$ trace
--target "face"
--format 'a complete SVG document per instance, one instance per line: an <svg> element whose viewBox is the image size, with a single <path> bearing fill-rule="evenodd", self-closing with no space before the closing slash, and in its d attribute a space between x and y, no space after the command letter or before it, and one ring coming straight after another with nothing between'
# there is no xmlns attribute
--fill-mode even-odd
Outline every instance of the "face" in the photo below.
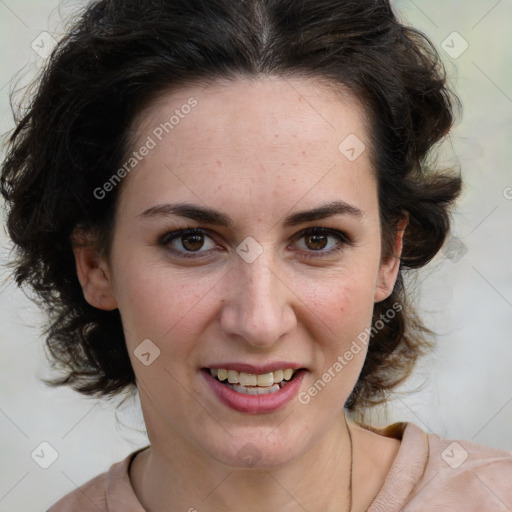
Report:
<svg viewBox="0 0 512 512"><path fill-rule="evenodd" d="M376 179L366 150L354 159L364 144L368 149L370 142L359 105L353 96L334 93L314 81L299 78L247 80L197 87L162 95L140 114L132 130L132 149L141 159L123 181L109 261L102 261L103 293L90 284L86 297L100 308L119 307L136 378L151 444L170 439L195 453L232 466L243 466L249 458L261 465L283 464L300 456L331 430L358 378L366 353L365 346L340 368L335 364L371 323L373 304L390 294L398 270L395 257L381 262L381 241ZM295 372L286 384L270 384L288 377L291 369ZM228 369L231 387L217 379L225 377ZM320 379L316 394L307 392ZM351 134L352 145L340 144ZM324 375L331 368L331 379Z"/></svg>

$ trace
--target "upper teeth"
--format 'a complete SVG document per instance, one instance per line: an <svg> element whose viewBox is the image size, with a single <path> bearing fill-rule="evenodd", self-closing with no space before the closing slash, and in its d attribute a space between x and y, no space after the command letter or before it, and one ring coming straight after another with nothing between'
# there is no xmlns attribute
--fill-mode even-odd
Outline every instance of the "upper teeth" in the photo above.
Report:
<svg viewBox="0 0 512 512"><path fill-rule="evenodd" d="M244 386L257 386L268 387L281 382L284 380L290 380L295 372L295 370L291 369L277 370L273 372L269 372L264 374L251 374L243 372L239 372L234 370L218 369L210 369L211 375L218 378L218 380L223 381L227 379L230 384L240 384Z"/></svg>

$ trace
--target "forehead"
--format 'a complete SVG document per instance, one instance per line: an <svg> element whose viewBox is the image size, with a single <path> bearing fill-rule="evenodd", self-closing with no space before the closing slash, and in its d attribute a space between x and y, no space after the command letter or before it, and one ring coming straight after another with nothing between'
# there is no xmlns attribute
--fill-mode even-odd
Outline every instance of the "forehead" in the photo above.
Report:
<svg viewBox="0 0 512 512"><path fill-rule="evenodd" d="M185 141L190 147L204 143L224 146L228 143L237 144L245 153L255 148L258 142L265 142L268 146L290 144L296 139L309 145L324 144L327 139L340 142L351 133L368 142L366 114L359 101L346 87L317 79L294 77L275 77L271 76L254 79L221 80L205 85L198 84L168 92L163 92L150 102L137 116L130 130L132 145L138 146L148 134L167 145L181 145ZM325 146L325 151L333 149Z"/></svg>
<svg viewBox="0 0 512 512"><path fill-rule="evenodd" d="M343 88L334 89L322 82L304 78L284 78L268 77L255 80L243 79L191 86L161 94L139 113L130 131L131 142L128 154L146 146L152 146L127 180L132 182L131 190L151 190L154 196L165 196L169 190L195 195L210 193L214 186L220 195L222 189L243 185L253 200L258 194L261 200L270 191L277 199L276 187L284 183L292 195L291 182L297 187L296 195L317 183L315 189L324 192L331 191L335 200L340 186L361 190L362 183L368 184L368 176L372 173L368 148L370 144L364 111L356 97Z"/></svg>

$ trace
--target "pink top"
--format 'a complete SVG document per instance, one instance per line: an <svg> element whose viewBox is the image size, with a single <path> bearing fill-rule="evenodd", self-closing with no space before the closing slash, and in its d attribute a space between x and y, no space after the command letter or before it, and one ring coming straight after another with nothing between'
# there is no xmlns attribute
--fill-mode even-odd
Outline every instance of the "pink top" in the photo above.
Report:
<svg viewBox="0 0 512 512"><path fill-rule="evenodd" d="M451 441L434 434L428 434L413 423L396 423L382 429L370 429L382 435L402 440L401 445L383 485L367 512L429 511L450 512L512 512L512 452L502 451L465 441ZM145 512L136 496L129 480L129 466L139 449L122 461L111 466L109 471L96 477L64 497L50 508L48 512Z"/></svg>

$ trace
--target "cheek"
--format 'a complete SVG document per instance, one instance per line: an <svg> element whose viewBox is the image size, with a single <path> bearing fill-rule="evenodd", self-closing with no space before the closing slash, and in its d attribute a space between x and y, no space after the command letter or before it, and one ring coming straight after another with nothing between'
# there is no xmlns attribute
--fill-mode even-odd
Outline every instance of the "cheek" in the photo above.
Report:
<svg viewBox="0 0 512 512"><path fill-rule="evenodd" d="M347 339L347 337L356 335L370 324L374 305L375 283L375 276L370 272L363 272L353 267L349 270L327 276L323 282L323 286L318 286L318 282L311 283L310 287L303 290L307 298L304 302L309 304L313 313L329 331L338 344Z"/></svg>
<svg viewBox="0 0 512 512"><path fill-rule="evenodd" d="M159 346L167 343L174 338L186 339L201 327L201 322L207 321L208 313L204 299L216 282L211 275L193 279L185 272L176 271L164 266L148 265L141 265L136 258L123 261L117 272L115 292L126 335L128 346L132 346L147 338L154 340Z"/></svg>
<svg viewBox="0 0 512 512"><path fill-rule="evenodd" d="M373 297L369 291L371 280L365 286L363 280L358 279L354 274L350 277L330 281L330 287L322 293L316 293L312 301L313 335L318 348L313 373L306 382L303 390L298 397L299 403L316 410L319 418L325 414L326 409L334 414L343 408L358 379L366 357L368 344L368 329L371 324L373 308Z"/></svg>
<svg viewBox="0 0 512 512"><path fill-rule="evenodd" d="M313 336L320 349L317 361L315 374L311 385L315 386L314 382L319 382L315 389L310 389L313 395L328 385L329 391L322 394L322 398L318 401L318 406L336 403L342 407L346 399L354 387L366 357L368 342L368 329L371 325L373 309L374 278L370 273L364 272L358 273L353 266L352 271L337 276L333 275L320 290L316 287L311 287L310 294L311 325Z"/></svg>

